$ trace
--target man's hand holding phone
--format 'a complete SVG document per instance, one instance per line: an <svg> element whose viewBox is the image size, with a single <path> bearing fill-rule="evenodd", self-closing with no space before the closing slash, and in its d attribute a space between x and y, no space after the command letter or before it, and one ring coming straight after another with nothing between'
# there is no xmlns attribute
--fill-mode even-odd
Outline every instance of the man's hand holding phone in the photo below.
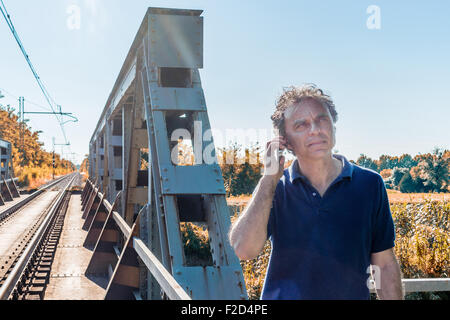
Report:
<svg viewBox="0 0 450 320"><path fill-rule="evenodd" d="M278 136L266 143L266 147L264 161L264 176L273 179L275 183L278 183L283 174L284 169L285 157L282 153L287 147L288 143L285 137L281 136Z"/></svg>

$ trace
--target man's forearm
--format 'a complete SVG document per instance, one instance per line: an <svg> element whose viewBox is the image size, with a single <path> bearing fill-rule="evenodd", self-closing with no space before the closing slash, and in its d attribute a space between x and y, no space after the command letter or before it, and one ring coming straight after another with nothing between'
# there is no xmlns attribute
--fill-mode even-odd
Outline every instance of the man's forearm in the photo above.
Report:
<svg viewBox="0 0 450 320"><path fill-rule="evenodd" d="M380 299L385 300L404 300L404 295L401 278L401 273L400 268L396 260L394 263L387 265L380 269L380 278L381 286L378 290L378 284L377 287L377 294Z"/></svg>
<svg viewBox="0 0 450 320"><path fill-rule="evenodd" d="M276 186L273 180L264 176L259 182L247 207L232 227L230 234L230 240L231 244L240 258L249 259L258 254L264 245L267 235L267 226L271 208Z"/></svg>

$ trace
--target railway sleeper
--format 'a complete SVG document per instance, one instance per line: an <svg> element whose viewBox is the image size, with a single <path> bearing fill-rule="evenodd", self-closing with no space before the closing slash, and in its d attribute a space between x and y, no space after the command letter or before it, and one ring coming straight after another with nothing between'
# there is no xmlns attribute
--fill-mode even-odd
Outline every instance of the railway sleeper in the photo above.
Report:
<svg viewBox="0 0 450 320"><path fill-rule="evenodd" d="M51 272L51 268L47 266L44 266L38 265L36 268L37 271L40 272L46 272L50 273Z"/></svg>
<svg viewBox="0 0 450 320"><path fill-rule="evenodd" d="M48 283L47 279L38 279L33 277L32 279L27 279L25 282L25 286L27 286L27 289L23 291L27 291L31 288L34 287L45 287Z"/></svg>
<svg viewBox="0 0 450 320"><path fill-rule="evenodd" d="M50 273L48 272L35 272L33 276L36 279L47 279L47 281L50 277Z"/></svg>

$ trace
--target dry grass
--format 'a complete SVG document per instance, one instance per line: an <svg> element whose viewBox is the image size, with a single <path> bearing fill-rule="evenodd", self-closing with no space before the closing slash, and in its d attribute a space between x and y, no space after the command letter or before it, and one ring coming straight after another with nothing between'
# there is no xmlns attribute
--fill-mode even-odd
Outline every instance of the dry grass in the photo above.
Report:
<svg viewBox="0 0 450 320"><path fill-rule="evenodd" d="M406 202L413 203L423 202L428 200L435 201L450 201L450 193L402 193L399 191L387 189L388 196L390 203L402 203ZM234 196L227 198L228 205L233 206L245 206L250 200L252 196L250 195L242 195L240 196Z"/></svg>
<svg viewBox="0 0 450 320"><path fill-rule="evenodd" d="M52 180L53 176L52 168L43 165L42 167L27 167L29 166L15 168L16 176L19 180L19 187L24 188L28 190L32 190L37 188L46 183ZM56 177L68 174L72 172L72 169L60 168L56 168L54 172Z"/></svg>
<svg viewBox="0 0 450 320"><path fill-rule="evenodd" d="M387 189L388 196L390 203L402 203L406 202L413 203L423 202L428 200L435 201L450 201L450 193L402 193L399 191Z"/></svg>

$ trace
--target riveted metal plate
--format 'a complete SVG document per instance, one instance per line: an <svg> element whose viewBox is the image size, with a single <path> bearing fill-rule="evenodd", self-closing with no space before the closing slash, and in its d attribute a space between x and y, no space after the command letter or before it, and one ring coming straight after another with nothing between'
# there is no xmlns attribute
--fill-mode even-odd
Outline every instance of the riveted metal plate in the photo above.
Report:
<svg viewBox="0 0 450 320"><path fill-rule="evenodd" d="M193 16L169 15L161 15L149 14L149 36L150 60L159 67L186 68L203 68L203 17Z"/></svg>

